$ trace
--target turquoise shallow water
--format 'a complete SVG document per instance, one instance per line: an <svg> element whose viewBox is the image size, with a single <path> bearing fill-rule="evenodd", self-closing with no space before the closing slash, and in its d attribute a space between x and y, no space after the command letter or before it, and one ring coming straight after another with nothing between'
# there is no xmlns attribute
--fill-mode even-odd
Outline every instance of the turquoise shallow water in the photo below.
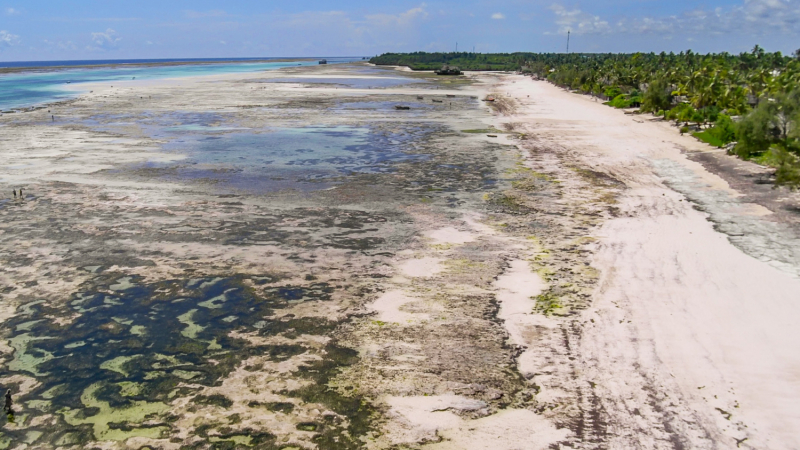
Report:
<svg viewBox="0 0 800 450"><path fill-rule="evenodd" d="M74 97L79 93L73 89L82 83L138 79L154 79L232 73L254 72L303 65L318 65L318 60L301 60L303 61L261 62L237 62L209 64L205 63L176 65L172 66L164 65L152 66L132 64L90 68L85 67L44 71L33 71L0 75L0 110L6 110L53 102ZM337 63L359 61L361 58L337 58L329 59L329 63Z"/></svg>

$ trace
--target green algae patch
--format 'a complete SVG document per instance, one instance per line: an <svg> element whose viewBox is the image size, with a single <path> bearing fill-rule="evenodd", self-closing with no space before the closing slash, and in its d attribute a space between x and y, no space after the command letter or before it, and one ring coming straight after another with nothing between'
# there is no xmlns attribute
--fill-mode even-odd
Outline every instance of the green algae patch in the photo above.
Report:
<svg viewBox="0 0 800 450"><path fill-rule="evenodd" d="M4 435L6 434L0 433L0 450L4 450L8 448L11 445L12 441L11 437Z"/></svg>
<svg viewBox="0 0 800 450"><path fill-rule="evenodd" d="M101 369L113 371L121 374L126 377L130 374L124 367L127 363L134 359L138 357L138 355L134 356L120 356L116 358L103 362L99 367Z"/></svg>
<svg viewBox="0 0 800 450"><path fill-rule="evenodd" d="M174 370L170 373L173 375L184 380L190 380L194 378L202 376L202 372L190 371L178 370Z"/></svg>
<svg viewBox="0 0 800 450"><path fill-rule="evenodd" d="M116 283L109 286L109 289L116 291L122 291L130 289L136 286L135 284L131 283L134 277L124 277L117 280Z"/></svg>
<svg viewBox="0 0 800 450"><path fill-rule="evenodd" d="M234 435L230 436L223 437L213 436L209 436L209 441L214 443L225 442L231 442L237 445L250 446L252 445L253 439L252 437L244 435Z"/></svg>
<svg viewBox="0 0 800 450"><path fill-rule="evenodd" d="M448 272L460 274L469 273L473 273L484 270L487 268L486 264L465 258L456 259L447 260L443 263L447 268Z"/></svg>
<svg viewBox="0 0 800 450"><path fill-rule="evenodd" d="M36 324L42 321L41 319L39 320L35 320L27 322L17 325L16 330L17 331L30 331L31 328Z"/></svg>
<svg viewBox="0 0 800 450"><path fill-rule="evenodd" d="M120 395L127 397L134 397L138 396L141 392L143 387L141 383L126 381L124 382L117 383L118 386L120 386Z"/></svg>
<svg viewBox="0 0 800 450"><path fill-rule="evenodd" d="M86 343L85 341L78 341L76 342L64 345L64 348L67 349L71 349L81 347L87 344Z"/></svg>
<svg viewBox="0 0 800 450"><path fill-rule="evenodd" d="M24 438L23 441L28 444L32 444L38 440L43 434L43 432L34 430L26 433Z"/></svg>
<svg viewBox="0 0 800 450"><path fill-rule="evenodd" d="M226 293L220 295L203 302L198 303L197 305L206 308L213 309L217 309L222 308L222 304L227 300Z"/></svg>
<svg viewBox="0 0 800 450"><path fill-rule="evenodd" d="M196 339L198 334L205 328L197 324L192 321L192 318L199 309L193 309L177 317L180 323L187 325L181 332L182 335L188 338L192 339Z"/></svg>
<svg viewBox="0 0 800 450"><path fill-rule="evenodd" d="M38 366L54 358L53 353L40 349L35 353L29 352L29 344L39 341L54 339L53 337L36 337L26 333L9 339L9 345L15 350L14 354L14 358L8 365L9 371L23 371L31 373L37 376L42 376L43 374L37 371Z"/></svg>
<svg viewBox="0 0 800 450"><path fill-rule="evenodd" d="M44 412L48 411L51 406L51 402L44 400L31 400L26 403L27 408L38 410Z"/></svg>
<svg viewBox="0 0 800 450"><path fill-rule="evenodd" d="M96 414L87 417L84 410L74 410L66 409L61 411L65 421L69 424L75 426L87 424L92 426L94 437L98 440L122 441L131 437L137 437L158 438L168 427L164 426L144 427L137 427L129 424L139 424L152 416L156 416L169 411L170 406L163 403L140 401L131 402L130 406L123 408L114 408L107 402L99 400L96 395L103 387L101 383L95 383L86 388L80 398L86 409L96 411Z"/></svg>
<svg viewBox="0 0 800 450"><path fill-rule="evenodd" d="M551 291L549 291L534 297L536 304L534 308L536 312L542 313L546 315L550 315L563 308L560 298L556 294Z"/></svg>

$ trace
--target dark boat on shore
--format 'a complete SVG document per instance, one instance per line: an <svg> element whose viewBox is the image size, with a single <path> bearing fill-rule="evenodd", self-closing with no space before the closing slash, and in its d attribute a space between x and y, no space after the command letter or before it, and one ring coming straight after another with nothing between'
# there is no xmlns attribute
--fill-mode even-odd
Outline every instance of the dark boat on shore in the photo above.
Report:
<svg viewBox="0 0 800 450"><path fill-rule="evenodd" d="M452 67L446 64L445 63L440 70L434 71L438 75L447 75L449 76L462 75L462 73L459 68L454 66Z"/></svg>

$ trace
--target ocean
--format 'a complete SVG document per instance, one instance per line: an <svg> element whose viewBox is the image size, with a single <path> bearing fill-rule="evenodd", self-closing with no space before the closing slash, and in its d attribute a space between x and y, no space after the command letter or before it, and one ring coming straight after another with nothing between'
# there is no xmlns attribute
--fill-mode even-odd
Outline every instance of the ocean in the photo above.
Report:
<svg viewBox="0 0 800 450"><path fill-rule="evenodd" d="M83 83L138 79L154 79L230 73L257 72L301 65L318 65L319 59L299 58L293 61L288 58L239 58L237 59L182 59L134 60L58 61L36 62L0 62L0 68L30 68L30 70L17 71L0 75L0 111L33 106L76 97L80 92L74 87ZM360 61L361 57L344 57L342 58L325 58L331 64Z"/></svg>

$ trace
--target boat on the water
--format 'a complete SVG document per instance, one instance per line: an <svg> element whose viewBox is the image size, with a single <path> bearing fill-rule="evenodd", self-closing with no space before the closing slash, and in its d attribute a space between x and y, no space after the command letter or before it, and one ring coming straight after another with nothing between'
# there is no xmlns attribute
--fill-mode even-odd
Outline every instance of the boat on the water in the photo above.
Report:
<svg viewBox="0 0 800 450"><path fill-rule="evenodd" d="M318 64L323 65L328 63L326 59L323 59L318 62L320 63Z"/></svg>

